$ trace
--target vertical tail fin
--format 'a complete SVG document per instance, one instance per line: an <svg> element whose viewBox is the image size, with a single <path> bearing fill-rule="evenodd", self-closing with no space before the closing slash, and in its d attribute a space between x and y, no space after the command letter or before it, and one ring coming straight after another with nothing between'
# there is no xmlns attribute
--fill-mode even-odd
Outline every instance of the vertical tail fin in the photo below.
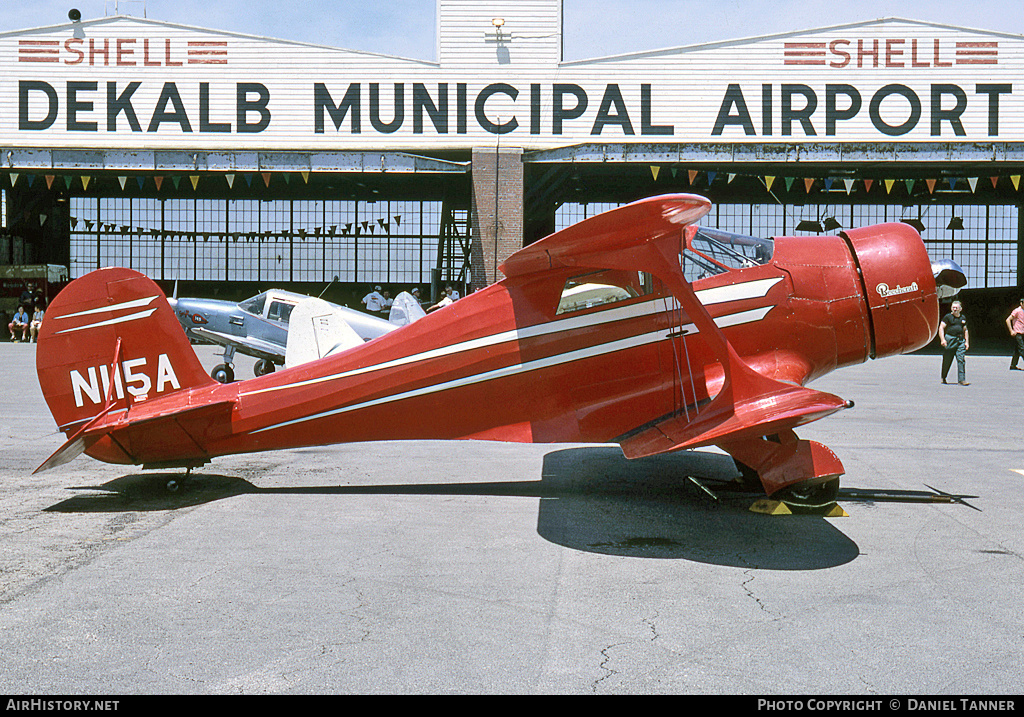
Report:
<svg viewBox="0 0 1024 717"><path fill-rule="evenodd" d="M192 388L214 384L195 354L163 292L152 280L133 270L114 267L95 271L72 282L50 304L39 334L37 349L37 371L42 392L58 427L69 436L100 414L116 412L136 403Z"/></svg>

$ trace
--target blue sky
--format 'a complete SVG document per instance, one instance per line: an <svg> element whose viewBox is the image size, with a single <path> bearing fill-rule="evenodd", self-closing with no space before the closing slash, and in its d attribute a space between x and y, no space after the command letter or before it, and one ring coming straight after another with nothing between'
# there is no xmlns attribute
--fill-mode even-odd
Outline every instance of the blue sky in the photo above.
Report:
<svg viewBox="0 0 1024 717"><path fill-rule="evenodd" d="M931 0L921 3L886 0L858 0L843 3L801 0L720 0L714 2L683 0L564 0L564 51L566 60L580 59L762 35L888 17L899 17L1024 35L1024 16L1018 0ZM322 0L318 2L262 0L117 0L121 13L177 23L428 60L435 59L435 0L388 0L379 3L362 0ZM86 20L114 14L115 0L0 0L0 32L67 22L67 11L75 6Z"/></svg>

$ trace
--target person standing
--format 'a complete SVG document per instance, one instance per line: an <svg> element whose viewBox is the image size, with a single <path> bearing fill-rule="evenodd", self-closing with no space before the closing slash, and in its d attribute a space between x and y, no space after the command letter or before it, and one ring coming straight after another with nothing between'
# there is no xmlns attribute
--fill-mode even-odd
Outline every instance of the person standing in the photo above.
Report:
<svg viewBox="0 0 1024 717"><path fill-rule="evenodd" d="M361 299L366 311L375 314L380 314L385 301L384 297L381 293L381 286L377 285L373 290Z"/></svg>
<svg viewBox="0 0 1024 717"><path fill-rule="evenodd" d="M966 381L965 359L966 353L969 348L969 332L966 318L962 314L962 304L958 301L953 301L950 312L943 317L939 329L940 342L943 348L943 354L941 378L943 385L947 383L946 377L950 369L954 356L957 362L959 385L966 386L970 384Z"/></svg>
<svg viewBox="0 0 1024 717"><path fill-rule="evenodd" d="M1009 370L1024 370L1018 367L1018 361L1021 356L1024 356L1024 297L1019 301L1019 306L1012 311L1005 321L1011 337L1014 341L1014 349Z"/></svg>

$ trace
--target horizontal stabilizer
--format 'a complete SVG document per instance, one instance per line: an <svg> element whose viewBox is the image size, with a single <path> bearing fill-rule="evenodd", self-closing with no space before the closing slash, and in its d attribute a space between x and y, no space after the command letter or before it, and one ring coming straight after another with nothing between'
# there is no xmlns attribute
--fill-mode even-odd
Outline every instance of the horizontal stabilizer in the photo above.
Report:
<svg viewBox="0 0 1024 717"><path fill-rule="evenodd" d="M83 453L85 449L85 440L84 431L77 434L67 441L45 461L33 471L33 475L66 464Z"/></svg>
<svg viewBox="0 0 1024 717"><path fill-rule="evenodd" d="M206 456L204 445L209 439L222 436L229 428L234 399L170 410L157 410L148 415L138 415L143 412L141 408L130 411L135 416L126 417L124 413L119 413L116 418L104 421L105 413L99 416L74 434L52 455L37 468L34 473L46 471L69 462L106 436L112 436L125 452L125 462L151 463L166 459L169 451L181 450L181 445L193 445L190 458Z"/></svg>

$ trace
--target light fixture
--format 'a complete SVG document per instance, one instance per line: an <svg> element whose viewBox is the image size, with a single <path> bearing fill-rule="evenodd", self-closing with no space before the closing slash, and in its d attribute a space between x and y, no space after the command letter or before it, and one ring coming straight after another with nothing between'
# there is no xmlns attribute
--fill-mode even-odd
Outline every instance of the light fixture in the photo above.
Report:
<svg viewBox="0 0 1024 717"><path fill-rule="evenodd" d="M951 230L963 230L964 228L963 222L961 217L954 216L950 221L946 228L946 229Z"/></svg>
<svg viewBox="0 0 1024 717"><path fill-rule="evenodd" d="M820 222L809 220L801 220L796 227L796 231L810 231L818 233L822 233L824 230Z"/></svg>
<svg viewBox="0 0 1024 717"><path fill-rule="evenodd" d="M500 28L504 25L505 21L503 18L493 18L491 21L493 26L496 28Z"/></svg>
<svg viewBox="0 0 1024 717"><path fill-rule="evenodd" d="M921 220L914 218L908 219L901 219L900 221L914 228L919 232L925 231L925 226Z"/></svg>
<svg viewBox="0 0 1024 717"><path fill-rule="evenodd" d="M835 217L830 217L825 218L823 225L823 229L826 231L830 231L843 228L841 224L837 221Z"/></svg>
<svg viewBox="0 0 1024 717"><path fill-rule="evenodd" d="M72 8L68 13L69 19L73 22L79 22L81 19L81 13L78 9Z"/></svg>

